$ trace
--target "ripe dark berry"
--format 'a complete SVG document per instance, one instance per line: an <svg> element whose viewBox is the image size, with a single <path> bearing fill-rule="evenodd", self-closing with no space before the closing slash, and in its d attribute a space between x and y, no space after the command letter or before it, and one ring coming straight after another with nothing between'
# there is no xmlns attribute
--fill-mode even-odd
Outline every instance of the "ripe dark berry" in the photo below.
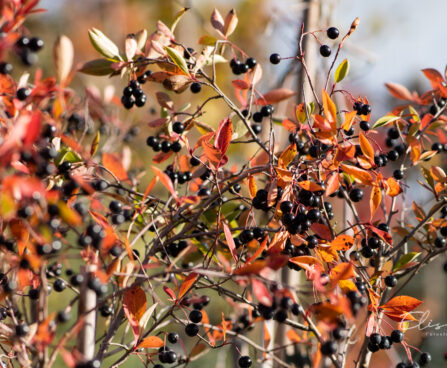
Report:
<svg viewBox="0 0 447 368"><path fill-rule="evenodd" d="M278 322L280 323L284 322L287 318L287 312L285 310L281 309L280 309L276 311L273 318Z"/></svg>
<svg viewBox="0 0 447 368"><path fill-rule="evenodd" d="M180 142L178 141L174 142L173 142L171 146L171 150L176 153L180 151L182 147Z"/></svg>
<svg viewBox="0 0 447 368"><path fill-rule="evenodd" d="M399 169L395 169L393 173L393 177L398 180L399 180L403 179L404 175L403 171Z"/></svg>
<svg viewBox="0 0 447 368"><path fill-rule="evenodd" d="M335 340L339 340L343 339L346 335L346 330L340 327L336 327L332 332L332 336L333 336Z"/></svg>
<svg viewBox="0 0 447 368"><path fill-rule="evenodd" d="M180 122L175 122L172 127L173 131L178 134L184 133L183 132L185 128L184 125Z"/></svg>
<svg viewBox="0 0 447 368"><path fill-rule="evenodd" d="M425 366L429 364L432 359L430 354L426 352L423 352L420 357L418 361L421 366Z"/></svg>
<svg viewBox="0 0 447 368"><path fill-rule="evenodd" d="M168 334L167 338L170 343L174 344L178 342L179 338L179 334L175 332L172 332Z"/></svg>
<svg viewBox="0 0 447 368"><path fill-rule="evenodd" d="M366 258L371 258L374 254L374 250L368 246L366 246L362 248L361 251L362 256Z"/></svg>
<svg viewBox="0 0 447 368"><path fill-rule="evenodd" d="M192 337L197 335L199 331L199 327L197 324L193 323L190 323L185 326L185 332L188 336Z"/></svg>
<svg viewBox="0 0 447 368"><path fill-rule="evenodd" d="M432 144L431 149L431 150L439 152L442 152L443 148L443 145L441 143L437 142L436 142Z"/></svg>
<svg viewBox="0 0 447 368"><path fill-rule="evenodd" d="M375 344L374 344L371 342L369 342L367 346L368 350L373 353L374 353L380 350L380 349L379 345Z"/></svg>
<svg viewBox="0 0 447 368"><path fill-rule="evenodd" d="M11 74L13 70L13 68L12 64L5 62L1 62L0 65L0 74L6 75L7 74Z"/></svg>
<svg viewBox="0 0 447 368"><path fill-rule="evenodd" d="M100 312L102 317L107 317L111 315L112 315L113 311L112 307L109 305L104 305L100 307Z"/></svg>
<svg viewBox="0 0 447 368"><path fill-rule="evenodd" d="M57 313L57 321L60 323L65 323L69 321L71 317L70 313L68 311L62 310Z"/></svg>
<svg viewBox="0 0 447 368"><path fill-rule="evenodd" d="M193 82L190 86L190 89L192 93L196 93L195 94L200 92L202 88L202 85L201 84L197 82Z"/></svg>
<svg viewBox="0 0 447 368"><path fill-rule="evenodd" d="M37 37L32 37L29 42L28 47L31 51L36 52L40 51L44 46L44 42L41 38Z"/></svg>
<svg viewBox="0 0 447 368"><path fill-rule="evenodd" d="M111 212L116 213L121 213L122 211L122 204L121 202L117 200L114 200L109 203L109 208Z"/></svg>
<svg viewBox="0 0 447 368"><path fill-rule="evenodd" d="M53 285L53 287L56 292L61 292L66 288L66 284L64 280L60 279L56 279Z"/></svg>
<svg viewBox="0 0 447 368"><path fill-rule="evenodd" d="M200 323L202 320L203 316L200 310L192 310L189 315L189 319L194 323Z"/></svg>
<svg viewBox="0 0 447 368"><path fill-rule="evenodd" d="M158 138L153 136L149 136L146 141L146 144L151 147L153 147L155 144L159 142Z"/></svg>
<svg viewBox="0 0 447 368"><path fill-rule="evenodd" d="M404 333L402 331L398 330L393 330L390 336L392 342L397 343L399 343L403 341L404 337Z"/></svg>
<svg viewBox="0 0 447 368"><path fill-rule="evenodd" d="M334 39L338 38L339 34L339 30L335 27L329 27L326 32L329 39Z"/></svg>
<svg viewBox="0 0 447 368"><path fill-rule="evenodd" d="M251 127L253 131L256 135L261 133L262 129L262 125L260 124L252 124Z"/></svg>
<svg viewBox="0 0 447 368"><path fill-rule="evenodd" d="M348 130L344 130L344 132L346 136L350 136L354 135L355 131L353 127L352 127Z"/></svg>
<svg viewBox="0 0 447 368"><path fill-rule="evenodd" d="M362 189L358 188L354 188L349 194L350 199L354 202L358 202L361 201L364 195L364 193Z"/></svg>
<svg viewBox="0 0 447 368"><path fill-rule="evenodd" d="M161 141L161 150L165 153L169 152L171 149L171 142L167 141L163 141L162 143Z"/></svg>
<svg viewBox="0 0 447 368"><path fill-rule="evenodd" d="M252 69L256 66L257 62L255 58L251 57L250 57L246 60L245 64L251 69Z"/></svg>
<svg viewBox="0 0 447 368"><path fill-rule="evenodd" d="M135 103L135 99L131 96L128 97L123 95L121 99L121 102L123 106L127 109L131 109L134 105Z"/></svg>
<svg viewBox="0 0 447 368"><path fill-rule="evenodd" d="M367 104L363 104L360 111L361 113L361 115L366 115L370 114L372 110L370 105Z"/></svg>
<svg viewBox="0 0 447 368"><path fill-rule="evenodd" d="M440 234L444 236L447 236L447 226L444 226L440 228Z"/></svg>
<svg viewBox="0 0 447 368"><path fill-rule="evenodd" d="M331 54L331 48L327 45L322 45L320 48L320 54L324 57L329 57Z"/></svg>
<svg viewBox="0 0 447 368"><path fill-rule="evenodd" d="M261 112L255 112L253 115L253 121L257 123L261 123L263 119L264 116L263 115Z"/></svg>
<svg viewBox="0 0 447 368"><path fill-rule="evenodd" d="M306 215L309 220L313 223L319 221L321 217L321 213L320 210L316 209L310 209L307 213Z"/></svg>
<svg viewBox="0 0 447 368"><path fill-rule="evenodd" d="M273 64L279 64L281 60L281 58L279 54L278 53L274 53L270 55L270 62Z"/></svg>
<svg viewBox="0 0 447 368"><path fill-rule="evenodd" d="M248 368L252 365L252 361L250 357L248 356L241 356L238 361L238 364L240 368Z"/></svg>
<svg viewBox="0 0 447 368"><path fill-rule="evenodd" d="M396 161L399 157L399 153L395 150L390 150L387 155L387 158L391 161Z"/></svg>
<svg viewBox="0 0 447 368"><path fill-rule="evenodd" d="M170 364L174 363L177 359L177 354L173 351L166 351L164 354L164 356L166 363Z"/></svg>
<svg viewBox="0 0 447 368"><path fill-rule="evenodd" d="M387 277L386 275L384 282L385 280L385 285L388 287L393 287L397 285L397 279L396 277L392 275L388 275Z"/></svg>
<svg viewBox="0 0 447 368"><path fill-rule="evenodd" d="M435 247L440 248L442 248L446 246L447 242L446 238L440 237L436 237L434 241L434 243Z"/></svg>
<svg viewBox="0 0 447 368"><path fill-rule="evenodd" d="M321 353L326 356L334 354L337 352L338 347L335 341L326 341L328 342L324 342L321 346Z"/></svg>
<svg viewBox="0 0 447 368"><path fill-rule="evenodd" d="M391 127L387 132L388 137L392 139L398 139L399 137L399 132L397 128L393 127Z"/></svg>
<svg viewBox="0 0 447 368"><path fill-rule="evenodd" d="M76 286L80 286L84 281L84 276L81 274L76 274L78 275L73 275L70 280L71 285Z"/></svg>
<svg viewBox="0 0 447 368"><path fill-rule="evenodd" d="M380 245L380 240L376 237L370 237L368 240L368 246L373 249L377 249Z"/></svg>
<svg viewBox="0 0 447 368"><path fill-rule="evenodd" d="M27 99L30 95L31 93L30 89L26 88L27 87L23 87L18 89L16 95L19 100L23 101Z"/></svg>
<svg viewBox="0 0 447 368"><path fill-rule="evenodd" d="M368 121L364 120L362 120L359 125L362 130L365 131L369 131L370 129L370 125Z"/></svg>
<svg viewBox="0 0 447 368"><path fill-rule="evenodd" d="M240 233L239 238L243 244L247 243L254 239L254 234L252 230L248 229L245 229Z"/></svg>
<svg viewBox="0 0 447 368"><path fill-rule="evenodd" d="M392 341L391 341L390 337L386 336L383 336L382 339L381 343L379 344L379 348L382 349L386 349L384 350L390 349L392 345Z"/></svg>
<svg viewBox="0 0 447 368"><path fill-rule="evenodd" d="M20 48L24 48L29 46L29 42L30 42L29 38L25 36L23 36L16 41L16 46Z"/></svg>
<svg viewBox="0 0 447 368"><path fill-rule="evenodd" d="M369 341L373 344L378 345L380 344L382 340L382 336L380 334L376 333L372 333L369 338Z"/></svg>
<svg viewBox="0 0 447 368"><path fill-rule="evenodd" d="M272 115L274 111L274 107L271 105L266 105L261 108L260 112L264 117L268 117Z"/></svg>
<svg viewBox="0 0 447 368"><path fill-rule="evenodd" d="M20 324L15 327L16 336L21 337L23 337L27 335L30 330L28 325L26 324Z"/></svg>
<svg viewBox="0 0 447 368"><path fill-rule="evenodd" d="M283 214L291 212L293 208L293 203L290 201L282 201L280 205L280 209L283 213Z"/></svg>
<svg viewBox="0 0 447 368"><path fill-rule="evenodd" d="M135 105L138 107L143 107L145 104L147 100L147 98L145 94L143 94L135 98Z"/></svg>

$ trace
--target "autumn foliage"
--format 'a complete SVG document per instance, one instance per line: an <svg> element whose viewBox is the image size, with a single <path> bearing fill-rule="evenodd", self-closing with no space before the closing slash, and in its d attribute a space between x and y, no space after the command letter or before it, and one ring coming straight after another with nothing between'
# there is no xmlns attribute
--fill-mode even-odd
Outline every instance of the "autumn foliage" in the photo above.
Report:
<svg viewBox="0 0 447 368"><path fill-rule="evenodd" d="M0 330L3 362L9 366L36 367L66 366L71 367L125 366L130 358L140 366L186 365L219 348L231 351L227 366L303 366L361 367L373 366L377 350L396 349L406 367L427 364L431 357L399 337L417 318L411 313L423 302L400 291L432 259L445 252L447 231L446 173L430 161L447 149L445 105L447 98L446 76L433 69L422 70L432 88L420 95L392 82L385 87L401 103L383 117L372 120L369 99L344 90L342 82L349 73L349 60L338 61L338 52L360 24L358 19L334 42L332 58L328 60L321 87L309 79L313 99L304 101L299 92L280 86L265 91L258 89L261 81L270 80L263 67L230 40L239 20L234 9L224 16L216 9L209 20L214 33L201 36L196 45L184 45L175 27L189 11L182 9L169 26L161 21L127 37L121 49L99 29L86 30L98 57L79 66L72 65L76 50L69 38L61 35L53 46L54 76L45 77L37 66L21 76L12 70L11 59L30 67L38 52L27 36L26 17L39 11L37 1L1 1L2 22L0 80L0 217L1 221ZM123 93L76 92L69 86L75 73L122 79ZM405 193L409 187L420 186L432 196L425 204L415 200L411 209L405 208ZM156 152L146 165L137 156L131 141L143 133L148 136L146 150ZM201 120L211 102L219 104L226 115L212 127ZM200 105L178 105L176 94L204 94ZM324 30L300 35L323 43L339 34ZM143 122L130 126L123 117L144 110ZM233 75L218 79L217 63L231 69ZM305 50L300 49L293 61L305 68ZM407 182L410 171L421 177ZM156 106L156 116L148 112L148 105ZM388 357L388 367L400 363ZM85 335L91 337L90 349L85 342Z"/></svg>

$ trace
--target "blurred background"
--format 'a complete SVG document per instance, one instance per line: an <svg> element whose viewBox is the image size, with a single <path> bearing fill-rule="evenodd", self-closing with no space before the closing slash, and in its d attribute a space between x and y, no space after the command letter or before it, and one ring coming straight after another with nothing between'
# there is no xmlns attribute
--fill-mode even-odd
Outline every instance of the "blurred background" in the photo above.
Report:
<svg viewBox="0 0 447 368"><path fill-rule="evenodd" d="M30 17L27 25L33 34L43 37L47 46L40 57L46 75L52 74L51 55L51 46L59 34L64 33L74 42L76 63L80 63L99 57L88 40L87 29L97 27L122 47L125 35L146 28L150 34L159 19L170 25L175 13L185 6L192 8L177 26L176 36L183 44L198 49L197 39L205 34L216 35L208 22L211 12L216 6L224 16L234 6L239 18L239 24L231 40L261 63L267 76L259 88L263 92L275 86L292 66L292 62L286 61L274 68L267 60L273 51L285 56L294 56L297 48L297 37L304 7L301 1L289 0L127 0L43 0L40 5L47 9L46 13ZM429 67L444 71L447 59L447 27L445 21L447 2L443 0L410 1L392 0L358 1L350 0L322 0L321 30L330 25L338 27L344 35L355 17L360 17L360 25L342 50L339 61L348 58L351 64L351 71L342 86L357 96L367 96L373 109L372 121L383 115L397 102L392 100L384 86L384 82L397 82L421 93L430 87L419 70ZM444 258L437 260L417 276L404 292L424 300L421 310L429 310L432 323L447 324L446 299L446 276L442 269ZM415 330L411 332L410 342L425 351L431 351L434 360L433 367L446 366L443 357L447 343L447 328L443 328L444 336L433 336L424 338L424 334ZM149 110L121 116L130 125L139 125L141 129L141 139L137 139L132 148L144 162L149 154L143 141L150 132L145 123L151 120ZM73 87L78 89L83 84L95 86L101 90L108 84L115 85L119 94L125 83L117 78L112 80L79 75L74 78ZM379 353L373 360L372 367L395 365L399 355L404 358L403 349L399 348ZM206 365L223 367L232 365L216 354L208 355L189 366L196 367ZM228 111L211 111L214 105L210 103L209 112L203 119L206 123L215 126ZM417 187L406 194L408 204L415 200L424 205L425 193ZM175 97L180 105L185 102L198 103L189 92ZM324 77L330 61L317 59ZM229 77L229 67L220 65L218 72ZM131 358L124 366L129 367L140 363L137 358ZM153 101L155 89L147 90L149 102ZM231 83L225 83L223 88L231 94Z"/></svg>

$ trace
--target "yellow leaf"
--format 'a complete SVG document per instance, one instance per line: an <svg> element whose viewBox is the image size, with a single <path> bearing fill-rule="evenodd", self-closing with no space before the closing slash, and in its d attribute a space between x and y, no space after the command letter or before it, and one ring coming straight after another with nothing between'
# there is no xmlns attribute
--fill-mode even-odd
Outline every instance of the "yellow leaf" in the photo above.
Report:
<svg viewBox="0 0 447 368"><path fill-rule="evenodd" d="M294 143L290 145L282 152L282 153L278 161L278 166L285 168L290 164L295 157L297 153L296 144Z"/></svg>

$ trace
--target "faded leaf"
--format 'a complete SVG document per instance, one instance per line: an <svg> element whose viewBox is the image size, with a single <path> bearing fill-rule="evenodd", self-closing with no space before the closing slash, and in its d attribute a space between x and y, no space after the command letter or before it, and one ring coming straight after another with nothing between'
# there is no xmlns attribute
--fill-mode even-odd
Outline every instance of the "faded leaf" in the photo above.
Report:
<svg viewBox="0 0 447 368"><path fill-rule="evenodd" d="M99 30L95 28L91 28L88 32L90 40L95 49L104 56L109 59L117 61L122 59L119 55L119 50L117 46L106 36Z"/></svg>
<svg viewBox="0 0 447 368"><path fill-rule="evenodd" d="M74 50L72 42L67 36L61 34L56 40L53 49L53 60L56 72L57 78L63 86L67 81L67 79L70 74L72 68L74 55Z"/></svg>

